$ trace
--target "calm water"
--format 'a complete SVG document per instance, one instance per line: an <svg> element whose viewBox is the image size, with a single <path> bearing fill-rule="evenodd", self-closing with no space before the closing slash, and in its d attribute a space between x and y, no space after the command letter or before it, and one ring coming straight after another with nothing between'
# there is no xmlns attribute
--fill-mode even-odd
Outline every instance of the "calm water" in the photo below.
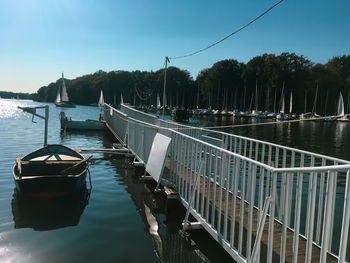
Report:
<svg viewBox="0 0 350 263"><path fill-rule="evenodd" d="M153 195L145 185L133 179L133 169L127 166L124 159L110 156L106 154L94 154L95 164L90 166L92 189L90 195L88 191L67 200L51 201L34 201L21 198L16 192L11 170L17 155L23 156L42 146L44 122L36 118L37 124L31 122L31 116L17 109L17 106L35 106L44 104L21 100L10 100L0 99L0 244L0 262L231 262L229 258L206 233L197 230L191 237L195 245L182 236L179 230L183 214L181 208L173 209L177 213L165 215L163 199ZM304 123L284 124L228 129L226 131L294 147L350 160L350 123L327 123L305 122ZM49 144L58 143L74 148L110 148L115 139L108 133L87 133L71 132L60 136L59 127L59 113L61 109L56 108L52 103L50 107L49 132L48 140ZM79 106L74 109L65 109L66 115L75 119L98 119L99 108ZM226 118L204 118L200 120L193 120L194 124L204 126L231 125L234 119ZM250 122L242 120L234 123Z"/></svg>
<svg viewBox="0 0 350 263"><path fill-rule="evenodd" d="M275 143L303 150L309 151L343 159L350 160L350 122L328 122L304 121L303 122L285 123L280 123L265 125L260 125L243 127L219 129L219 130L244 136ZM197 126L203 126L212 127L224 125L258 124L266 120L239 118L237 119L221 117L223 118L205 117L204 118L191 120Z"/></svg>
<svg viewBox="0 0 350 263"><path fill-rule="evenodd" d="M124 159L111 157L107 154L94 154L95 164L90 166L92 189L89 196L88 190L74 197L55 201L43 201L23 199L16 192L11 170L17 155L23 156L43 146L44 121L35 118L36 124L31 122L31 116L19 110L16 106L38 106L43 104L22 100L10 100L0 99L0 223L0 262L133 262L230 262L231 260L206 233L198 231L191 238L196 242L196 247L184 237L179 230L184 211L178 207L176 214L165 215L163 199L153 195L144 184L133 179L134 170L127 166ZM50 109L48 144L60 143L73 148L110 148L115 139L108 133L83 133L71 132L61 136L59 129L59 113L60 109L49 103ZM66 115L75 119L98 119L99 111L97 107L79 106L73 109L65 109Z"/></svg>

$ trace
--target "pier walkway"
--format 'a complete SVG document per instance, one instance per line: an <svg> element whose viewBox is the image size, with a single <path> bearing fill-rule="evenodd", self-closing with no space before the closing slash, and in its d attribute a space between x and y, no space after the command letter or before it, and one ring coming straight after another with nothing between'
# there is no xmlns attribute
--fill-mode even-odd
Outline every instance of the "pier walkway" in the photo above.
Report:
<svg viewBox="0 0 350 263"><path fill-rule="evenodd" d="M350 188L349 184L350 162L326 156L227 133L182 125L161 120L153 116L143 113L125 105L121 105L121 110L116 110L105 103L104 116L108 127L116 137L123 141L136 156L139 162L146 164L155 134L160 133L171 138L169 155L166 165L168 175L162 183L173 188L178 194L178 198L205 230L238 262L326 262L350 260L349 236L350 210ZM185 227L190 229L192 224L185 222Z"/></svg>

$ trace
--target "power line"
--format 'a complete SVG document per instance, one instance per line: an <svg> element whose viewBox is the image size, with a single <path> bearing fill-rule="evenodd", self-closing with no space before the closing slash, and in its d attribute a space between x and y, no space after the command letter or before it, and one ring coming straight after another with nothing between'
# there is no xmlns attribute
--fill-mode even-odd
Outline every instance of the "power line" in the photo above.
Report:
<svg viewBox="0 0 350 263"><path fill-rule="evenodd" d="M191 53L185 55L173 57L169 57L169 59L177 59L189 57L195 55L208 49L224 41L233 35L239 32L247 27L262 17L278 5L282 2L284 1L282 0L281 0L275 4L262 13L258 16L245 25L231 33L223 38L212 44L206 47Z"/></svg>

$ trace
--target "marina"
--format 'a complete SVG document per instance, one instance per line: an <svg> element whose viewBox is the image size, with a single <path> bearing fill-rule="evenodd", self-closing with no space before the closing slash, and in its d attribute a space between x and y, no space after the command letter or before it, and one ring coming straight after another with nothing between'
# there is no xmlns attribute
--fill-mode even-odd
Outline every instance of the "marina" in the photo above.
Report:
<svg viewBox="0 0 350 263"><path fill-rule="evenodd" d="M9 246L9 239L22 248L29 249L27 244L21 244L17 239L27 235L26 229L40 231L34 237L40 243L40 233L55 229L59 233L71 233L75 227L81 232L76 238L93 234L86 227L106 218L111 218L105 229L114 233L127 229L130 242L134 242L133 235L142 235L144 252L140 258L147 256L150 262L161 261L177 262L176 257L188 258L190 262L219 262L248 261L273 262L281 260L291 262L295 260L318 261L322 258L323 226L324 219L332 225L327 234L332 236L329 251L324 254L326 261L338 260L341 239L342 217L322 217L330 209L326 196L330 173L338 176L332 181L335 195L333 214L342 213L348 166L348 152L343 150L350 145L349 128L345 122L319 122L309 121L263 125L262 121L253 119L209 118L190 119L189 123L192 127L163 120L143 113L124 105L118 110L104 104L104 116L109 131L72 131L60 132L60 109L56 109L52 103L49 107L52 112L49 121L48 142L63 144L86 156L94 155L90 166L91 182L70 199L54 200L50 203L22 198L8 176L17 154L23 155L42 145L43 131L43 122L32 124L29 114L20 112L17 107L33 107L39 104L28 101L13 101L1 99L2 122L24 123L23 136L31 134L35 129L38 136L30 143L20 137L14 140L20 143L22 152L12 153L13 159L9 158L9 149L4 148L8 170L2 169L3 184L1 212L1 233L7 233L12 239L7 238L1 245L7 249L0 260L7 260L16 255L14 247ZM158 187L153 179L144 181L136 178L144 176L141 167L147 164L149 149L157 131L172 139ZM98 107L78 106L63 110L68 114L78 114L79 118L86 119L99 114ZM57 257L57 262L72 257L89 262L97 260L70 249L66 257ZM314 241L310 244L307 238L310 228L304 217L314 217ZM272 197L274 186L276 193L275 221L271 219L268 205L272 203ZM116 226L116 222L130 221L130 216L141 224L139 230L130 232L131 222ZM311 196L316 193L314 200L306 202L312 174L318 188L311 191ZM100 244L112 239L119 240L118 236L110 237L102 230ZM124 256L110 252L106 254L113 260L120 260ZM298 224L300 236L296 238L296 214L302 216ZM34 263L40 255L32 254L25 261ZM299 202L297 191L301 173L303 176ZM283 205L289 203L289 216L285 219ZM129 216L115 210L118 206L129 211ZM55 251L44 246L41 253L49 254ZM269 235L272 224L275 237L272 244ZM296 260L293 248L297 243L300 249ZM239 179L243 172L242 167L246 167L246 180ZM224 127L218 131L199 128L211 127ZM254 192L255 206L248 205ZM260 234L261 245L257 247L255 240ZM314 205L314 213L307 212L310 204ZM309 153L305 151L318 151L325 155ZM165 195L157 192L157 188L165 190ZM64 244L55 239L57 248ZM36 217L30 210L40 214L42 218ZM264 174L264 183L260 184L262 174ZM301 137L309 139L307 145ZM321 133L325 127L329 133ZM279 242L284 235L285 243ZM281 194L287 190L287 197ZM314 173L309 170L316 166ZM168 223L164 224L160 222L165 219ZM208 249L207 244L212 244L212 248ZM109 203L110 209L104 209ZM194 207L187 210L189 204ZM195 143L190 147L192 139ZM95 246L95 242L87 242ZM346 250L344 256L348 257Z"/></svg>
<svg viewBox="0 0 350 263"><path fill-rule="evenodd" d="M34 1L20 3L0 2L0 13L3 39L0 86L0 262L9 263L113 262L218 263L350 262L350 66L348 1L340 0L337 4L278 0L272 2L190 1L133 2L125 1Z"/></svg>

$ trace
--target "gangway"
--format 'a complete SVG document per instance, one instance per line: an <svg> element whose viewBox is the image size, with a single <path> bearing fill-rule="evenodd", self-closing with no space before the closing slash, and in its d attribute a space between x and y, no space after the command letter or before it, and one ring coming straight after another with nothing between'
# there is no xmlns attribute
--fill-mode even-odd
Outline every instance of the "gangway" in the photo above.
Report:
<svg viewBox="0 0 350 263"><path fill-rule="evenodd" d="M350 167L349 161L231 134L163 121L124 105L118 111L105 103L104 116L108 128L125 143L140 163L147 163L153 140L158 132L172 139L165 167L169 170L167 182L178 194L179 199L197 221L237 262L326 262L350 260L349 237L350 205L350 189L349 185Z"/></svg>

